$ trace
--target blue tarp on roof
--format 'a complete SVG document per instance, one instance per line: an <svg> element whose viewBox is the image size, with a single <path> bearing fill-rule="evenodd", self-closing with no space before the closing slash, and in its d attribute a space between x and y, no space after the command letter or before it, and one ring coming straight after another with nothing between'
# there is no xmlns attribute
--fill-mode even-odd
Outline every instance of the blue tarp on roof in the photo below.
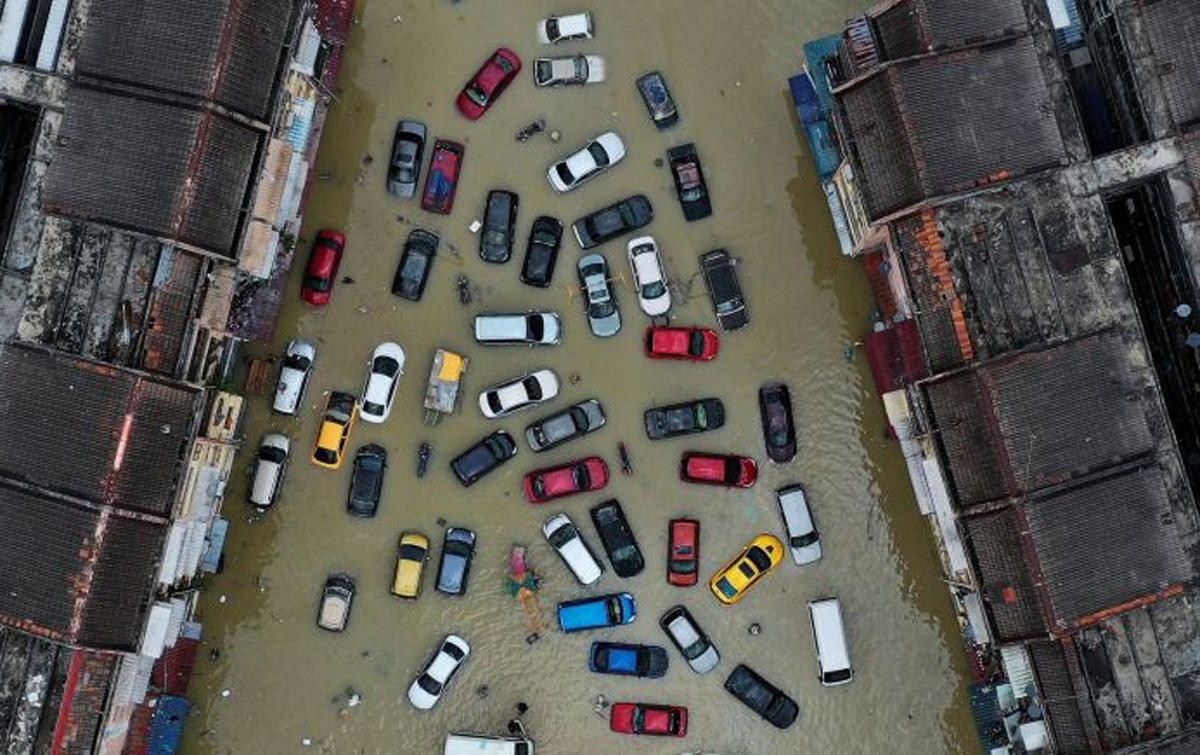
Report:
<svg viewBox="0 0 1200 755"><path fill-rule="evenodd" d="M186 716L191 704L186 698L168 695L160 697L150 729L147 755L175 755L178 749Z"/></svg>
<svg viewBox="0 0 1200 755"><path fill-rule="evenodd" d="M229 523L227 519L219 517L214 520L209 539L209 546L200 564L201 571L208 573L218 573Z"/></svg>
<svg viewBox="0 0 1200 755"><path fill-rule="evenodd" d="M822 180L827 181L837 169L841 161L840 154L833 139L829 124L821 107L815 86L810 76L805 72L789 78L788 82L798 116L803 125L812 155Z"/></svg>
<svg viewBox="0 0 1200 755"><path fill-rule="evenodd" d="M807 126L823 119L824 115L815 87L809 74L805 72L788 78L788 82L798 115L802 123Z"/></svg>
<svg viewBox="0 0 1200 755"><path fill-rule="evenodd" d="M827 114L833 108L833 99L830 85L825 73L825 60L838 55L842 42L840 35L835 34L808 42L804 46L804 53L808 70L811 75L814 87L823 112Z"/></svg>

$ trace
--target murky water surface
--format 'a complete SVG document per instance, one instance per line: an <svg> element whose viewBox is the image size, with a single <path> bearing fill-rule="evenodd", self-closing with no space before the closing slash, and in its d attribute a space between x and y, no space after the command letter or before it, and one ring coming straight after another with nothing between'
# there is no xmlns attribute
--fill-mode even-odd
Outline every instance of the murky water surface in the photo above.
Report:
<svg viewBox="0 0 1200 755"><path fill-rule="evenodd" d="M233 520L225 568L202 599L206 646L191 688L198 707L187 728L185 752L248 755L301 752L433 755L450 729L500 733L519 700L531 705L526 720L541 754L674 753L684 749L763 755L788 752L928 755L977 752L964 693L958 638L924 524L911 499L901 457L882 437L883 419L861 356L848 362L844 350L865 329L871 297L858 266L839 257L811 161L801 148L784 78L798 67L802 40L832 30L866 3L835 0L606 0L595 5L598 39L555 49L605 55L609 82L562 91L534 90L528 67L542 53L532 30L538 17L570 8L541 0L361 0L338 103L328 124L305 233L304 254L315 229L331 225L348 233L348 252L331 306L319 311L291 303L282 314L275 351L296 335L319 345L318 366L303 415L294 420L269 415L267 398L252 401L243 464L265 431L287 432L296 454L277 508L262 521L249 522L241 470L230 483L225 511ZM553 288L538 291L518 283L520 255L504 267L484 264L468 227L493 187L520 193L519 249L536 214L553 214L566 222L633 192L647 193L657 209L650 230L663 248L668 272L690 296L672 311L675 323L713 326L696 256L721 245L739 257L753 325L723 337L720 358L706 366L652 362L639 354L645 319L636 308L621 241L600 248L619 272L625 329L605 342L590 336L572 286L579 249L565 242ZM556 601L582 595L540 535L540 523L557 509L569 512L595 542L586 510L602 497L588 494L542 508L524 503L518 480L528 470L595 452L617 469L617 441L627 442L637 470L602 493L620 498L648 559L644 573L626 581L609 572L594 592L632 591L641 615L628 629L564 636L553 630L529 646L523 611L505 590L506 558L513 542L528 542L550 621ZM609 410L609 426L586 439L537 456L524 447L515 460L468 491L453 481L446 463L462 448L498 426L517 434L540 411L497 422L484 420L474 404L478 389L542 365L582 378L548 408L597 395ZM703 520L702 575L707 577L756 533L781 529L772 491L797 480L808 487L824 535L825 559L803 571L788 562L737 607L721 608L704 587L673 589L664 579L667 519L688 514ZM410 360L392 417L384 426L359 425L352 443L381 442L392 456L379 517L354 520L344 510L350 469L330 473L307 462L325 391L360 391L370 350L384 339L401 342ZM463 181L453 216L442 218L384 194L383 177L395 122L404 117L425 121L431 133L467 144ZM698 678L671 649L671 670L663 680L626 680L587 672L586 649L597 638L666 644L656 618L678 601L686 603L725 655L718 672ZM427 572L424 597L412 604L390 596L396 538L402 529L421 529L440 545L440 519L478 531L480 544L467 598L437 595ZM542 350L480 348L472 343L469 321L478 311L557 309L567 326L564 345ZM818 685L805 601L823 595L841 596L858 676L850 686L829 690ZM598 693L610 699L682 704L692 711L687 740L667 741L614 735L592 709ZM630 151L624 163L569 196L554 196L543 177L550 162L608 128L621 133ZM725 429L707 435L651 444L640 427L646 406L706 395L721 396L731 417ZM470 124L454 110L453 96L489 52L502 43L518 51L528 69L483 120ZM801 720L779 733L737 705L720 685L737 662L749 663L800 701ZM436 711L419 714L405 700L405 689L438 641L450 631L468 638L475 652ZM715 491L677 482L679 453L690 448L752 453L764 471L752 491ZM772 378L791 384L800 432L800 454L790 465L767 463L759 427L756 388ZM471 357L463 411L433 428L422 426L422 396L434 348L460 349ZM667 170L656 165L668 146L697 142L715 201L714 218L685 224ZM401 302L387 291L410 222L441 233L444 244L422 303ZM334 571L352 572L360 586L348 632L330 636L313 626L320 584ZM684 119L663 134L651 127L632 81L652 68L664 70ZM543 135L518 145L513 134L538 116L563 134L557 145ZM418 481L412 467L422 440L436 449L430 475ZM476 285L474 305L460 306L453 281L463 273ZM347 687L361 695L360 705L346 707Z"/></svg>

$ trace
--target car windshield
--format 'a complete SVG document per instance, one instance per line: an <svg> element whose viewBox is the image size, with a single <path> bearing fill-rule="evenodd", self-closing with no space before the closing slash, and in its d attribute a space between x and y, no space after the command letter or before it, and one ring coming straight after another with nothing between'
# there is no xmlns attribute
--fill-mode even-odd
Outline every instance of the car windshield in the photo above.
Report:
<svg viewBox="0 0 1200 755"><path fill-rule="evenodd" d="M723 578L717 582L717 586L721 593L728 598L732 598L737 595L737 591L729 581L727 578Z"/></svg>
<svg viewBox="0 0 1200 755"><path fill-rule="evenodd" d="M546 20L545 24L546 34L549 39L553 41L559 36L559 23L557 18L551 18Z"/></svg>
<svg viewBox="0 0 1200 755"><path fill-rule="evenodd" d="M540 341L544 338L545 331L543 318L539 315L530 315L527 319L528 336L533 340Z"/></svg>
<svg viewBox="0 0 1200 755"><path fill-rule="evenodd" d="M538 81L543 82L550 80L553 76L553 64L548 60L538 60L536 63L536 74Z"/></svg>
<svg viewBox="0 0 1200 755"><path fill-rule="evenodd" d="M682 574L690 574L696 572L697 568L696 560L674 560L672 566L674 572Z"/></svg>
<svg viewBox="0 0 1200 755"><path fill-rule="evenodd" d="M741 307L740 301L736 299L729 299L718 304L716 308L718 314L726 314L734 312Z"/></svg>
<svg viewBox="0 0 1200 755"><path fill-rule="evenodd" d="M374 372L389 377L395 376L399 370L399 364L394 358L386 356L381 356L374 359L372 368Z"/></svg>
<svg viewBox="0 0 1200 755"><path fill-rule="evenodd" d="M574 60L575 74L577 79L581 81L586 81L589 74L589 68L585 57L581 55L576 57Z"/></svg>
<svg viewBox="0 0 1200 755"><path fill-rule="evenodd" d="M548 539L551 545L557 549L560 549L570 542L578 537L578 533L574 526L570 524L566 524L553 532Z"/></svg>
<svg viewBox="0 0 1200 755"><path fill-rule="evenodd" d="M505 74L510 73L514 70L513 64L505 57L501 55L496 55L493 59L493 63L505 73Z"/></svg>
<svg viewBox="0 0 1200 755"><path fill-rule="evenodd" d="M592 318L597 319L602 319L611 316L615 311L615 306L612 301L607 299L603 301L593 301L589 308L589 313Z"/></svg>
<svg viewBox="0 0 1200 755"><path fill-rule="evenodd" d="M643 286L641 290L642 297L649 300L656 299L664 295L666 291L666 287L663 281L654 281Z"/></svg>
<svg viewBox="0 0 1200 755"><path fill-rule="evenodd" d="M286 460L287 455L285 451L279 448L271 446L263 446L259 448L258 457L261 460L278 464Z"/></svg>
<svg viewBox="0 0 1200 755"><path fill-rule="evenodd" d="M638 553L637 547L630 543L617 548L613 550L612 555L613 561L623 561L633 559Z"/></svg>
<svg viewBox="0 0 1200 755"><path fill-rule="evenodd" d="M688 341L688 353L693 356L700 356L703 354L705 341L703 333L697 331L690 334Z"/></svg>
<svg viewBox="0 0 1200 755"><path fill-rule="evenodd" d="M852 676L852 671L849 669L841 669L836 671L825 674L823 678L826 683L832 685L849 680Z"/></svg>
<svg viewBox="0 0 1200 755"><path fill-rule="evenodd" d="M542 399L544 395L541 384L536 377L532 376L523 379L522 384L530 400L538 401Z"/></svg>
<svg viewBox="0 0 1200 755"><path fill-rule="evenodd" d="M487 402L491 410L495 413L503 411L504 407L498 392L493 391L487 394Z"/></svg>
<svg viewBox="0 0 1200 755"><path fill-rule="evenodd" d="M441 651L456 661L461 660L465 654L457 645L447 642L442 647Z"/></svg>
<svg viewBox="0 0 1200 755"><path fill-rule="evenodd" d="M419 546L412 544L405 544L400 547L398 556L402 559L412 561L423 561L426 554L426 550Z"/></svg>
<svg viewBox="0 0 1200 755"><path fill-rule="evenodd" d="M772 447L773 446L785 446L790 444L790 438L788 432L784 429L772 433L770 437Z"/></svg>
<svg viewBox="0 0 1200 755"><path fill-rule="evenodd" d="M294 369L302 372L307 371L312 362L309 358L296 354L289 354L284 361L284 367Z"/></svg>
<svg viewBox="0 0 1200 755"><path fill-rule="evenodd" d="M639 706L634 708L633 721L633 727L635 731L640 731L644 730L644 722L645 712L643 708Z"/></svg>
<svg viewBox="0 0 1200 755"><path fill-rule="evenodd" d="M546 495L546 490L544 477L538 476L531 481L531 487L534 493L538 497L542 497Z"/></svg>
<svg viewBox="0 0 1200 755"><path fill-rule="evenodd" d="M586 412L584 410L577 407L572 407L569 411L570 417L576 429L581 432L587 429L589 425L589 423Z"/></svg>
<svg viewBox="0 0 1200 755"><path fill-rule="evenodd" d="M322 293L327 292L331 289L332 283L332 279L309 275L305 279L305 283L306 287L315 292Z"/></svg>
<svg viewBox="0 0 1200 755"><path fill-rule="evenodd" d="M792 546L797 548L809 546L819 541L819 535L815 530L807 534L790 538L790 543Z"/></svg>
<svg viewBox="0 0 1200 755"><path fill-rule="evenodd" d="M574 467L572 471L573 482L578 489L585 490L591 488L591 477L586 465L581 464Z"/></svg>
<svg viewBox="0 0 1200 755"><path fill-rule="evenodd" d="M480 107L486 107L489 101L489 97L476 83L472 83L466 88L465 92L468 98Z"/></svg>
<svg viewBox="0 0 1200 755"><path fill-rule="evenodd" d="M570 171L565 161L556 164L555 169L561 181L568 186L572 185L576 180L575 176Z"/></svg>
<svg viewBox="0 0 1200 755"><path fill-rule="evenodd" d="M727 459L725 462L725 468L724 481L728 484L736 484L740 478L740 466L735 459Z"/></svg>
<svg viewBox="0 0 1200 755"><path fill-rule="evenodd" d="M382 415L385 410L385 406L381 404L364 400L362 407L363 413L370 415Z"/></svg>
<svg viewBox="0 0 1200 755"><path fill-rule="evenodd" d="M606 603L607 614L611 624L615 625L621 623L621 604L618 596L612 596Z"/></svg>
<svg viewBox="0 0 1200 755"><path fill-rule="evenodd" d="M419 254L408 254L405 259L401 274L404 279L416 282L420 280L424 274L426 266L426 256Z"/></svg>
<svg viewBox="0 0 1200 755"><path fill-rule="evenodd" d="M696 404L694 414L696 427L701 428L707 428L708 424L707 411L703 404Z"/></svg>
<svg viewBox="0 0 1200 755"><path fill-rule="evenodd" d="M486 244L492 247L502 247L506 246L507 235L505 231L501 230L489 230L484 236L485 245Z"/></svg>
<svg viewBox="0 0 1200 755"><path fill-rule="evenodd" d="M435 696L439 695L442 689L442 684L426 673L419 677L417 684L420 688L429 694Z"/></svg>
<svg viewBox="0 0 1200 755"><path fill-rule="evenodd" d="M761 572L771 569L771 558L761 547L755 546L749 549L746 554L746 558L753 563L756 568Z"/></svg>
<svg viewBox="0 0 1200 755"><path fill-rule="evenodd" d="M320 462L324 464L336 464L338 459L337 449L321 448L317 448L313 456Z"/></svg>
<svg viewBox="0 0 1200 755"><path fill-rule="evenodd" d="M605 167L609 165L610 160L608 155L603 146L596 142L592 142L586 148L598 167Z"/></svg>

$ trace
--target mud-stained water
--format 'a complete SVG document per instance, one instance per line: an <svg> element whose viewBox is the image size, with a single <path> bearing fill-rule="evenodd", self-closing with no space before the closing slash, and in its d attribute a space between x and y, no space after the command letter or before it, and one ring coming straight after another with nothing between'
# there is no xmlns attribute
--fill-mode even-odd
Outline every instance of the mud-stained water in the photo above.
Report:
<svg viewBox="0 0 1200 755"><path fill-rule="evenodd" d="M529 70L533 57L549 53L533 37L536 19L569 6L538 0L361 0L340 90L325 136L300 255L320 226L345 230L349 249L330 306L319 311L298 304L296 274L273 349L298 336L318 344L317 369L304 412L295 421L270 415L266 398L252 401L242 465L265 431L287 432L295 452L280 502L263 521L249 522L242 466L229 486L225 514L234 520L223 571L200 604L206 642L190 691L197 707L188 724L184 752L250 755L302 752L433 755L450 729L499 733L522 700L539 754L674 753L686 748L761 755L792 752L932 755L977 752L964 691L958 636L924 523L915 510L898 450L882 438L883 417L861 354L849 361L845 350L864 331L872 304L859 266L839 256L811 161L802 149L784 79L798 68L801 42L832 29L866 3L837 0L609 0L595 4L597 39L556 49L605 55L609 81L564 91L534 90ZM722 246L736 255L753 322L747 330L723 335L720 357L705 365L651 362L639 354L645 319L636 308L621 240L600 248L623 279L619 289L625 328L605 342L591 336L572 286L579 250L566 240L552 289L542 291L518 283L520 253L504 267L484 264L468 227L493 187L520 193L519 250L537 213L567 221L631 193L645 192L657 208L650 231L663 248L668 272L690 296L672 311L676 324L715 325L698 273L698 254ZM685 514L702 519L704 579L756 533L781 529L772 491L792 481L806 484L824 535L825 560L800 570L788 561L738 606L721 608L704 587L670 588L664 578L667 520ZM306 461L327 390L360 391L370 350L385 339L401 342L410 360L391 419L383 427L359 424L351 443L381 442L392 455L384 499L376 519L354 519L344 509L350 470L321 471ZM608 572L595 590L579 590L540 535L540 523L555 510L567 511L596 543L586 510L604 496L621 499L648 561L643 574L625 581ZM455 214L445 219L384 194L383 177L393 130L400 117L424 120L434 136L468 145ZM537 456L523 445L517 459L467 491L453 481L446 463L465 446L499 426L517 435L534 416L594 395L608 408L609 426L586 439ZM627 589L637 597L640 616L629 628L565 636L552 629L530 646L521 609L505 590L506 559L513 542L529 543L532 564L545 578L541 597L549 622L558 599ZM666 644L656 618L679 601L688 606L725 656L717 672L698 678L674 650L665 680L626 680L587 672L586 649L597 638ZM478 531L479 544L468 596L454 600L435 593L427 572L424 596L413 604L389 595L398 532L419 529L440 545L440 519ZM595 452L617 469L617 441L627 443L637 469L633 477L616 474L608 490L539 508L523 502L521 473ZM564 345L541 350L480 348L471 341L470 320L478 311L555 308L566 324ZM825 594L842 598L857 678L842 689L819 686L804 602ZM479 388L542 365L564 376L563 395L544 410L497 422L482 419L474 403ZM609 699L681 704L692 712L687 740L638 739L611 733L592 709L598 693ZM630 151L622 165L568 196L554 196L544 177L550 162L608 128L621 133ZM470 124L453 109L454 94L489 52L501 43L514 48L527 64L519 79L481 121ZM640 427L646 406L709 395L724 399L730 418L725 428L707 435L651 444ZM762 463L761 481L749 492L714 491L677 482L679 452L689 448L750 453ZM737 662L746 662L798 699L802 717L789 731L776 731L733 701L721 684ZM474 652L434 713L411 709L404 691L437 642L450 631L469 639ZM755 391L770 379L785 379L793 389L801 452L790 465L766 462ZM433 350L442 345L471 356L463 411L431 429L422 425L422 398ZM669 146L696 141L710 182L715 216L685 224L667 170L656 165ZM411 222L432 228L444 239L425 297L418 305L394 298L387 289ZM330 636L313 625L319 589L327 573L353 573L360 587L348 632ZM649 122L632 81L652 68L664 70L684 120L661 134ZM514 132L538 116L563 135L556 145L543 135L519 145ZM430 475L416 479L413 459L423 440L435 447ZM474 305L460 306L453 282L462 273L476 285ZM346 706L347 688L360 695L360 705Z"/></svg>

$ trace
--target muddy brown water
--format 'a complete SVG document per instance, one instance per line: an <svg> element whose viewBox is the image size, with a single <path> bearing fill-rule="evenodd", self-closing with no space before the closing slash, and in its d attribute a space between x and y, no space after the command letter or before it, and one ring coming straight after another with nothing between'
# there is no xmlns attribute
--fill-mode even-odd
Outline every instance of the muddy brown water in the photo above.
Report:
<svg viewBox="0 0 1200 755"><path fill-rule="evenodd" d="M337 104L327 126L300 254L319 227L338 227L348 236L348 251L331 305L320 311L299 305L295 277L272 349L298 335L318 345L317 370L302 415L295 420L269 415L267 398L251 401L245 448L228 488L225 513L233 520L224 570L205 591L200 608L206 640L190 691L196 706L185 733L184 753L252 755L301 752L433 755L450 729L500 733L519 700L540 754L665 753L702 750L759 755L793 752L933 755L979 752L970 724L959 639L925 524L917 513L898 450L881 437L884 420L861 354L847 360L846 349L866 328L872 300L857 263L840 258L811 160L801 147L785 79L798 68L802 41L835 29L864 2L757 0L608 0L595 6L598 39L553 50L605 55L609 81L562 91L534 90L528 69L534 57L551 52L535 43L534 22L547 13L572 9L552 2L360 0ZM572 285L579 249L565 241L553 287L539 291L518 283L520 253L504 267L484 264L468 227L493 187L520 193L519 250L537 213L568 221L633 192L647 193L657 210L652 226L670 275L689 296L672 310L674 323L715 326L698 272L698 254L723 245L738 257L753 324L723 337L719 359L704 365L651 362L639 354L645 317L637 310L621 240L600 248L623 279L618 290L625 327L616 339L591 337ZM806 484L825 540L824 561L801 570L788 561L739 605L721 608L704 587L670 588L664 578L667 520L689 514L703 521L701 574L705 579L758 532L781 530L772 491L792 481ZM307 462L325 392L360 391L370 350L385 339L401 342L409 360L391 419L383 426L358 425L351 446L378 441L392 454L379 517L355 520L344 512L350 470L324 471ZM586 508L611 495L621 500L648 560L643 574L624 581L609 571L596 589L578 589L539 533L543 519L566 510L596 543ZM383 177L394 124L403 116L427 122L431 137L457 138L468 146L455 213L446 219L384 194ZM588 438L536 456L523 445L517 459L467 491L452 479L446 463L465 446L499 426L517 434L537 415L594 395L608 408L609 426ZM680 601L688 606L724 654L718 671L698 678L673 649L666 679L630 680L588 673L585 653L594 639L667 644L656 619ZM639 618L627 628L565 636L552 629L530 646L522 610L505 590L506 557L513 542L529 543L548 622L559 599L628 589L638 600ZM467 597L454 600L433 592L430 570L421 600L407 603L388 594L400 530L419 529L440 545L440 519L478 531L479 547ZM474 313L534 307L560 311L567 331L562 347L487 349L472 344L469 324ZM523 472L591 453L603 455L615 471L608 490L540 507L525 504L518 483ZM823 594L842 598L857 678L842 689L820 687L804 603ZM608 699L684 704L692 713L688 738L669 741L613 735L592 707L600 693ZM564 391L547 409L490 422L474 406L478 390L502 379L544 365L564 377ZM622 164L570 195L555 196L544 179L549 163L607 128L620 132L630 152ZM646 406L707 395L722 397L730 417L725 429L689 439L650 443L640 427ZM469 123L454 110L453 96L488 53L502 43L518 51L527 68L482 121ZM288 433L295 453L277 509L252 522L244 503L250 453L267 430ZM682 485L677 479L678 454L690 448L750 453L762 463L761 480L751 491L729 492ZM721 684L737 662L746 662L799 700L802 715L790 731L776 731L733 701ZM775 466L765 459L756 402L758 385L775 378L791 384L800 432L800 453L793 463ZM421 664L448 631L469 639L474 654L435 712L411 709L404 693ZM433 350L442 345L470 356L462 411L433 428L422 426L422 398ZM440 232L444 243L423 302L401 302L387 291L410 222ZM710 182L715 216L685 224L666 169L656 165L668 147L695 140ZM313 625L320 584L335 570L354 574L360 587L347 633L330 636ZM665 71L684 120L661 134L649 122L632 81L652 68ZM544 134L518 145L513 134L538 116L563 135L556 145ZM416 449L423 440L436 449L428 477L414 475ZM453 282L460 273L472 279L475 303L461 307ZM617 441L628 443L637 474L618 475ZM360 695L360 705L346 705L348 687Z"/></svg>

